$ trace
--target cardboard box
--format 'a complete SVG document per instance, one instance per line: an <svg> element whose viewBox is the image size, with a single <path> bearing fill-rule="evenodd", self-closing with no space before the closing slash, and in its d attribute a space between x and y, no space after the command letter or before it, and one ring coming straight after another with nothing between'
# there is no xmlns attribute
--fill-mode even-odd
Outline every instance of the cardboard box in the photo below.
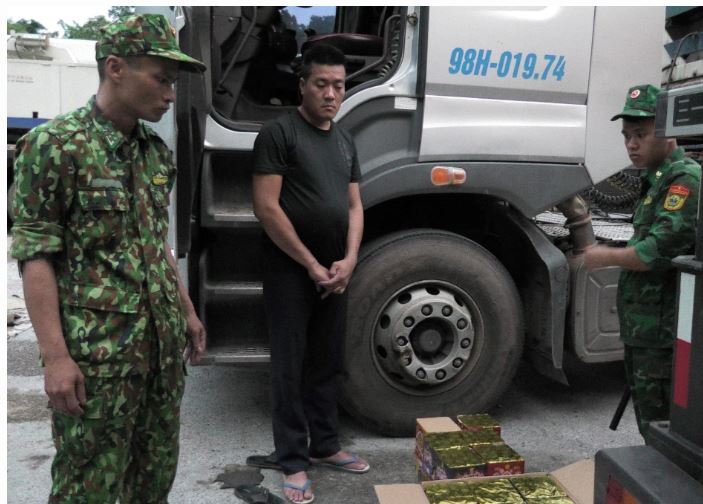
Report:
<svg viewBox="0 0 703 504"><path fill-rule="evenodd" d="M594 496L593 489L595 468L593 459L580 461L548 473L529 473L519 476L509 476L514 478L528 477L549 474L561 487L570 498L577 504L592 504ZM468 481L466 480L445 480L441 481L426 482L421 484L381 485L376 485L375 489L379 504L430 504L423 490L424 486L431 485L443 485L458 481ZM470 482L490 481L499 477L472 478Z"/></svg>

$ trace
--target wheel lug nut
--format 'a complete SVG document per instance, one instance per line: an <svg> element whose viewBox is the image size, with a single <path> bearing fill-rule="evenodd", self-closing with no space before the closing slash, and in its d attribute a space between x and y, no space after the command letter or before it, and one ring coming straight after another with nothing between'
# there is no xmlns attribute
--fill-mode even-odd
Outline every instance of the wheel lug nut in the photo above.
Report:
<svg viewBox="0 0 703 504"><path fill-rule="evenodd" d="M409 366L412 362L412 358L409 356L405 356L403 359L403 363L405 366Z"/></svg>
<svg viewBox="0 0 703 504"><path fill-rule="evenodd" d="M446 305L442 308L442 314L447 317L451 315L453 312L452 308L450 306Z"/></svg>
<svg viewBox="0 0 703 504"><path fill-rule="evenodd" d="M426 316L428 316L432 314L433 310L432 306L430 305L424 305L421 310L422 314Z"/></svg>
<svg viewBox="0 0 703 504"><path fill-rule="evenodd" d="M408 342L408 340L403 336L399 336L396 341L399 346L405 346Z"/></svg>
<svg viewBox="0 0 703 504"><path fill-rule="evenodd" d="M424 369L421 368L416 371L416 376L420 379L425 379L427 375Z"/></svg>
<svg viewBox="0 0 703 504"><path fill-rule="evenodd" d="M453 366L456 368L458 368L462 366L463 362L464 361L460 358L457 358L453 360Z"/></svg>
<svg viewBox="0 0 703 504"><path fill-rule="evenodd" d="M408 317L404 319L404 325L407 327L411 327L413 326L415 322L413 318L412 317Z"/></svg>
<svg viewBox="0 0 703 504"><path fill-rule="evenodd" d="M438 370L436 373L436 378L439 380L443 380L446 376L446 372L443 370Z"/></svg>
<svg viewBox="0 0 703 504"><path fill-rule="evenodd" d="M468 324L466 320L462 318L457 323L457 327L461 330L465 329L466 328Z"/></svg>
<svg viewBox="0 0 703 504"><path fill-rule="evenodd" d="M469 347L470 345L470 341L467 337L466 339L461 340L460 346L465 349Z"/></svg>

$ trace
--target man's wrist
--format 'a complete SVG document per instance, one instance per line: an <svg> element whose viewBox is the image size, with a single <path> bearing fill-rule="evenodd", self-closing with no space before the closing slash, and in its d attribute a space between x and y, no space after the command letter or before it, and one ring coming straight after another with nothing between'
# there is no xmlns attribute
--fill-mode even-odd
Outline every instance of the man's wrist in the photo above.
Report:
<svg viewBox="0 0 703 504"><path fill-rule="evenodd" d="M305 264L307 271L312 271L316 269L316 268L320 266L319 262L314 257L310 257L312 258L305 260L304 264Z"/></svg>
<svg viewBox="0 0 703 504"><path fill-rule="evenodd" d="M41 354L42 360L45 366L51 366L62 361L69 360L73 361L68 351L52 351L46 352L42 351Z"/></svg>

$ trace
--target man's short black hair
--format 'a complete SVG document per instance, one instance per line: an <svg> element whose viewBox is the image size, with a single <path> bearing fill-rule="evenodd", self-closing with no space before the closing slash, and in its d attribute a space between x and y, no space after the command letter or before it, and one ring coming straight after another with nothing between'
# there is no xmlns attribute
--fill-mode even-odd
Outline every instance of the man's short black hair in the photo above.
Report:
<svg viewBox="0 0 703 504"><path fill-rule="evenodd" d="M303 64L300 71L300 76L304 81L310 76L313 64L324 65L345 65L346 61L344 53L332 45L322 43L314 45L306 51L303 57Z"/></svg>
<svg viewBox="0 0 703 504"><path fill-rule="evenodd" d="M133 69L137 69L140 67L140 63L144 56L141 55L137 56L130 56L122 57L126 62L129 67ZM106 72L106 62L107 58L102 58L97 61L97 67L100 84L105 80Z"/></svg>
<svg viewBox="0 0 703 504"><path fill-rule="evenodd" d="M624 116L622 117L623 123L627 122L635 124L639 124L644 123L651 121L654 121L655 117L644 117L628 116Z"/></svg>

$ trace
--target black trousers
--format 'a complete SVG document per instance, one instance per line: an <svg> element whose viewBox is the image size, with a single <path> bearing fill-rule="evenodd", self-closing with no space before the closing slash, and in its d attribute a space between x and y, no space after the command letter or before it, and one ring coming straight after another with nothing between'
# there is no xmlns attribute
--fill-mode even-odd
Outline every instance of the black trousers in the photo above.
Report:
<svg viewBox="0 0 703 504"><path fill-rule="evenodd" d="M338 382L343 372L346 325L346 293L341 295L331 294L323 301L306 270L269 242L264 247L264 299L271 346L271 375L273 434L277 460L286 476L309 468L309 457L323 458L339 452L337 403L338 397Z"/></svg>

